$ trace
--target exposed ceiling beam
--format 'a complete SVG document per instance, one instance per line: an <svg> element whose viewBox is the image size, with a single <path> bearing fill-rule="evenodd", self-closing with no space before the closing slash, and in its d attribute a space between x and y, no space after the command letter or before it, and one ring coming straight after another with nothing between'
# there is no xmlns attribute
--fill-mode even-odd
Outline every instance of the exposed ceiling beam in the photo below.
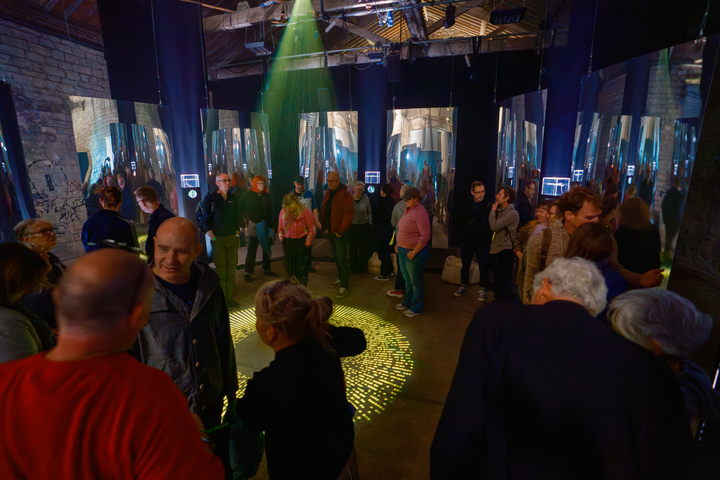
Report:
<svg viewBox="0 0 720 480"><path fill-rule="evenodd" d="M411 36L412 40L417 41L423 41L429 39L427 27L422 9L418 8L409 8L402 11L405 20L406 26ZM420 3L418 0L405 0L400 2L400 6L408 6Z"/></svg>
<svg viewBox="0 0 720 480"><path fill-rule="evenodd" d="M204 31L207 32L219 30L232 30L249 27L255 24L267 21L280 21L282 14L282 4L277 4L266 7L259 7L249 8L247 2L242 2L238 4L238 10L233 13L203 18ZM285 2L285 12L291 12L294 2L293 0Z"/></svg>
<svg viewBox="0 0 720 480"><path fill-rule="evenodd" d="M391 43L391 40L387 38L374 33L366 29L339 18L332 20L326 22L331 23L336 21L336 27L346 30L363 38L367 39L370 43L374 44L378 43L385 44Z"/></svg>
<svg viewBox="0 0 720 480"><path fill-rule="evenodd" d="M84 19L84 21L88 21L97 11L98 7L98 5L96 2L91 9L88 12Z"/></svg>
<svg viewBox="0 0 720 480"><path fill-rule="evenodd" d="M71 15L81 6L84 1L85 0L74 0L70 5L70 6L65 9L65 17L63 18L70 18Z"/></svg>
<svg viewBox="0 0 720 480"><path fill-rule="evenodd" d="M48 12L52 11L56 4L57 4L59 0L50 0L44 5L43 9L44 7L45 12Z"/></svg>
<svg viewBox="0 0 720 480"><path fill-rule="evenodd" d="M473 0L468 2L467 2L462 6L457 7L455 15L456 19L465 13L482 4L485 0ZM427 28L428 36L435 32L442 28L443 28L445 18L441 18L436 21L429 25ZM483 11L485 10L479 9Z"/></svg>

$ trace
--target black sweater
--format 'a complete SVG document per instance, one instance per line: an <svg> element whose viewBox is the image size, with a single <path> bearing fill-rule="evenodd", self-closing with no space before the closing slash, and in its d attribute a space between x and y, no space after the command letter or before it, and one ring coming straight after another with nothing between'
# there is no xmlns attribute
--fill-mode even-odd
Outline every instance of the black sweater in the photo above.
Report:
<svg viewBox="0 0 720 480"><path fill-rule="evenodd" d="M258 224L265 220L270 228L274 228L274 220L272 200L270 195L266 192L260 193L249 191L243 197L242 209L244 213L253 223Z"/></svg>
<svg viewBox="0 0 720 480"><path fill-rule="evenodd" d="M211 230L217 236L234 236L241 226L242 218L240 205L235 195L228 193L227 197L225 200L217 189L215 192L209 194L203 199L202 206L203 213L202 218L203 228L206 232Z"/></svg>
<svg viewBox="0 0 720 480"><path fill-rule="evenodd" d="M392 227L391 222L391 218L395 203L390 196L381 197L378 200L377 205L372 210L372 214L373 224L377 227Z"/></svg>
<svg viewBox="0 0 720 480"><path fill-rule="evenodd" d="M273 480L311 478L315 480L336 480L349 459L354 443L354 430L351 411L345 392L344 376L339 355L360 353L364 348L364 335L356 329L331 329L333 351L323 347L315 338L309 338L277 352L274 360L270 366L255 374L248 382L244 395L237 403L238 416L250 430L266 432L266 451L269 475Z"/></svg>

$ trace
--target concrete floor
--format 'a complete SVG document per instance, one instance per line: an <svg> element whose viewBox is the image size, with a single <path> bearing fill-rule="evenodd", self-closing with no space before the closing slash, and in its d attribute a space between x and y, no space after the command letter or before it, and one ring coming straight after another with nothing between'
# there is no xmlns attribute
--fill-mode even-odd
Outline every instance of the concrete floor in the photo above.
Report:
<svg viewBox="0 0 720 480"><path fill-rule="evenodd" d="M336 290L327 286L337 278L337 266L329 261L314 261L317 273L310 275L309 289L316 294L330 296L337 304L360 309L377 315L396 326L409 342L412 351L413 371L394 401L381 412L373 415L369 420L361 419L355 421L356 445L361 479L429 479L429 453L432 440L452 379L464 333L475 311L480 305L476 299L477 288L472 288L465 297L456 298L452 295L458 287L441 281L439 273L426 273L425 311L420 317L408 318L394 308L399 300L385 296L385 292L394 288L394 282L376 282L371 275L351 275L350 280L350 294L342 300L334 300ZM255 333L236 345L238 369L247 376L267 365L273 358L272 350L261 344ZM238 270L234 299L244 308L254 307L254 296L261 283L271 278L262 276L262 268L257 266L254 283L246 284ZM326 240L318 240L313 247L314 258L329 259L329 248ZM264 464L254 478L259 480L268 479ZM273 270L282 275L284 270L282 261L274 261ZM244 256L240 256L240 263L244 264Z"/></svg>

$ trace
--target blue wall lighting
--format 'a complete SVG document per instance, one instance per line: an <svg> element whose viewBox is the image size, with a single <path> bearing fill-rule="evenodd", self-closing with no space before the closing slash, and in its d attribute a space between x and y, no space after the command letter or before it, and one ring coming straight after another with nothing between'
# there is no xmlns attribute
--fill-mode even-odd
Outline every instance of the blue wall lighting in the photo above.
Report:
<svg viewBox="0 0 720 480"><path fill-rule="evenodd" d="M571 181L570 178L554 177L544 177L542 184L542 190L541 194L548 196L559 196L568 191L569 190Z"/></svg>

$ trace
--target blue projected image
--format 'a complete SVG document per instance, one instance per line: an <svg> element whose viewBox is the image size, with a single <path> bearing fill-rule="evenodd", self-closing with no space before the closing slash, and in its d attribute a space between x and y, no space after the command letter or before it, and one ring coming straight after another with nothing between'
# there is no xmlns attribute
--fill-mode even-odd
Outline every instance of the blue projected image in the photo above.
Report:
<svg viewBox="0 0 720 480"><path fill-rule="evenodd" d="M540 194L550 196L559 196L568 191L570 187L570 178L554 177L543 177L542 190Z"/></svg>

